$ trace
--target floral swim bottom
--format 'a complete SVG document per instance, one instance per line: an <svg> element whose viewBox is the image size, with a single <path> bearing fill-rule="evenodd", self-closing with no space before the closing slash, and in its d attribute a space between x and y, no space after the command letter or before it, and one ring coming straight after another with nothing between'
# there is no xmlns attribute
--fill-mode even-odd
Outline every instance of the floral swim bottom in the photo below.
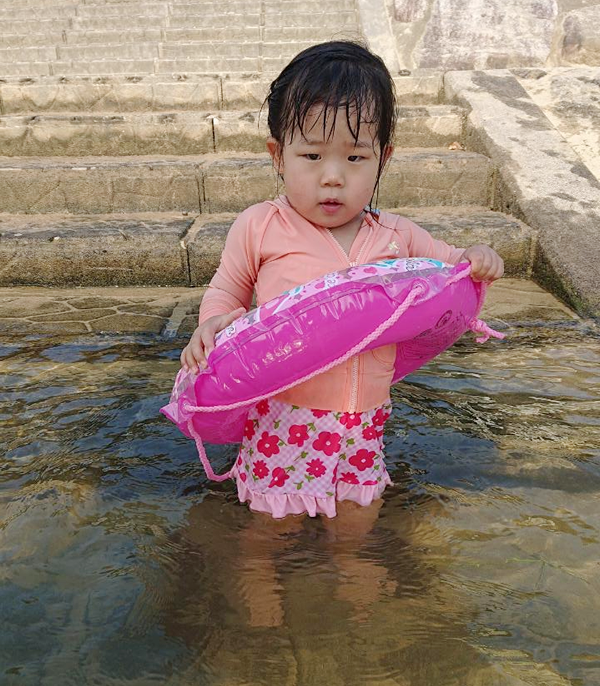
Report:
<svg viewBox="0 0 600 686"><path fill-rule="evenodd" d="M240 502L248 502L252 510L269 513L275 518L282 518L289 514L300 514L336 516L336 501L351 500L364 506L379 498L385 488L391 481L383 462L383 427L391 412L389 401L378 408L358 413L339 412L302 408L270 399L260 402L250 410L245 427L243 440L233 473L236 480Z"/></svg>

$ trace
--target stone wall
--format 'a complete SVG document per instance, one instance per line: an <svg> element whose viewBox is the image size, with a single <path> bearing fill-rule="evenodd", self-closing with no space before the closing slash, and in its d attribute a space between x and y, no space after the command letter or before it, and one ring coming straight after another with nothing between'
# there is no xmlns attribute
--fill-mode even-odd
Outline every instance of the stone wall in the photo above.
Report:
<svg viewBox="0 0 600 686"><path fill-rule="evenodd" d="M487 69L521 67L573 65L577 64L600 65L600 3L595 0L386 0L392 33L395 38L400 68Z"/></svg>

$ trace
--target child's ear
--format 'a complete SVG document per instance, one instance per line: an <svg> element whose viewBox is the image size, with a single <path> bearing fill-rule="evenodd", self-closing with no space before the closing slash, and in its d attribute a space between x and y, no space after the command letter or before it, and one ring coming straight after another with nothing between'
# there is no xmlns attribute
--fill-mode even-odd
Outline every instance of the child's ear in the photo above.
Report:
<svg viewBox="0 0 600 686"><path fill-rule="evenodd" d="M268 151L272 159L273 165L278 174L283 174L283 161L281 153L281 147L277 140L272 137L268 137L266 143Z"/></svg>
<svg viewBox="0 0 600 686"><path fill-rule="evenodd" d="M386 165L394 150L394 148L392 145L388 145L384 148L383 155L383 162L382 167Z"/></svg>

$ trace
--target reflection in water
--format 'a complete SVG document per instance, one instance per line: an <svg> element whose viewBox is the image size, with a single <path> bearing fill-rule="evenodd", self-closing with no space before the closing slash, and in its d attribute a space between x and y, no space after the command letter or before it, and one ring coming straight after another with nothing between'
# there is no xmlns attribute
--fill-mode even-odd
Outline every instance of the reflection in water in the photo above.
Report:
<svg viewBox="0 0 600 686"><path fill-rule="evenodd" d="M394 390L394 413L387 429L388 464L395 485L367 511L349 504L345 516L330 520L293 518L276 522L237 503L233 485L207 483L191 443L159 415L178 365L176 344L147 337L91 337L59 341L46 337L4 342L0 347L2 446L0 461L0 608L0 684L19 684L320 685L474 686L600 684L599 508L600 476L600 342L584 330L541 329L513 334L508 342L477 346L463 342ZM218 472L234 459L234 445L211 450Z"/></svg>

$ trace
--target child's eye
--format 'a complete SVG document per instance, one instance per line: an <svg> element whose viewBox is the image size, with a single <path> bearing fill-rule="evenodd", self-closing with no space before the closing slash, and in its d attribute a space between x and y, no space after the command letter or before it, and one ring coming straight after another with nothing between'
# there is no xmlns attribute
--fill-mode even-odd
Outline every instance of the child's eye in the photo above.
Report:
<svg viewBox="0 0 600 686"><path fill-rule="evenodd" d="M316 153L309 153L304 155L306 158L312 161L317 161L320 157L320 155Z"/></svg>
<svg viewBox="0 0 600 686"><path fill-rule="evenodd" d="M364 159L362 156L358 155L352 155L348 157L348 159L349 161L354 162Z"/></svg>

